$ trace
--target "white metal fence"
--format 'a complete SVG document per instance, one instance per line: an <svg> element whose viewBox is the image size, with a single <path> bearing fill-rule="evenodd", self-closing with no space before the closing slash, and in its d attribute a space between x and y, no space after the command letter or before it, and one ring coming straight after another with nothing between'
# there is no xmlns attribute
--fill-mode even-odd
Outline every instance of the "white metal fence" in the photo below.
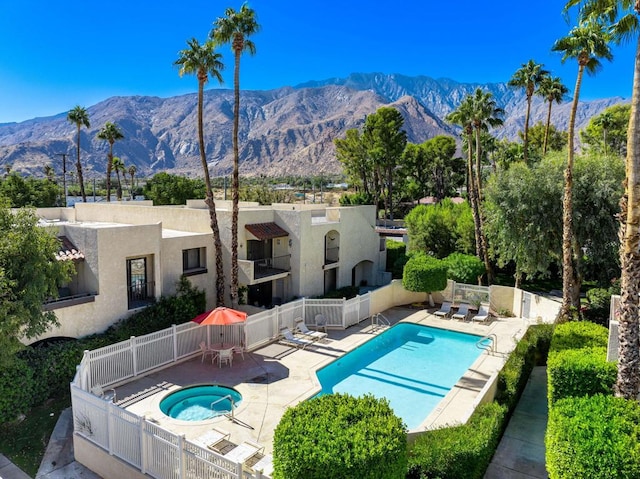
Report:
<svg viewBox="0 0 640 479"><path fill-rule="evenodd" d="M370 293L351 299L321 300L302 299L248 317L244 325L237 327L202 326L190 322L91 351L86 351L71 386L71 394L74 423L74 432L148 475L160 479L246 479L267 477L258 472L252 473L245 470L238 464L217 453L201 447L170 431L113 403L91 393L98 386L102 389L125 381L171 363L191 357L200 352L199 344L203 341L210 343L220 341L243 345L250 350L272 341L283 326L293 328L295 319L302 318L310 324L319 313L327 319L327 328L346 328L369 317Z"/></svg>
<svg viewBox="0 0 640 479"><path fill-rule="evenodd" d="M452 301L456 303L464 302L476 305L483 303L490 304L490 288L487 286L482 286L457 283L453 283L452 294Z"/></svg>

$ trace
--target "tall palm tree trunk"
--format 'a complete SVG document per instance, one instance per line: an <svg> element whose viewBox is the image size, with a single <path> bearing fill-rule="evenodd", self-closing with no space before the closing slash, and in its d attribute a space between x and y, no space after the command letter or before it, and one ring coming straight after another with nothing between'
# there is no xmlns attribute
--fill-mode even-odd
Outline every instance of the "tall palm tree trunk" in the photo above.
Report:
<svg viewBox="0 0 640 479"><path fill-rule="evenodd" d="M77 125L77 161L76 166L79 183L81 196L82 196L83 202L87 202L83 178L82 165L80 159L80 132L81 126L79 122ZM65 205L66 203L66 197L65 199Z"/></svg>
<svg viewBox="0 0 640 479"><path fill-rule="evenodd" d="M640 99L640 38L639 36L635 60L633 89L627 139L626 180L625 196L621 202L621 297L619 322L618 376L614 389L616 396L637 400L640 392L640 337L639 316L640 255L639 251L640 243L640 164L640 140L636 134L640 125L640 110L638 106Z"/></svg>
<svg viewBox="0 0 640 479"><path fill-rule="evenodd" d="M477 204L477 200L475 192L475 181L473 173L473 157L471 145L472 143L472 135L469 133L467 142L468 148L467 175L467 185L469 201L471 206L472 215L474 223L474 231L476 246L476 255L482 260L483 256L481 247L482 243L480 237L480 228Z"/></svg>
<svg viewBox="0 0 640 479"><path fill-rule="evenodd" d="M524 132L524 161L526 165L529 165L528 148L529 144L528 139L528 134L530 114L531 104L531 97L529 94L527 97L527 107L525 119Z"/></svg>
<svg viewBox="0 0 640 479"><path fill-rule="evenodd" d="M106 199L107 202L110 202L111 192L111 175L113 160L112 147L112 143L110 143L110 150L108 156L108 161L106 175L106 190L107 194Z"/></svg>
<svg viewBox="0 0 640 479"><path fill-rule="evenodd" d="M483 231L482 202L482 198L481 159L480 131L477 127L475 131L476 154L475 189L476 203L475 207L478 220L478 234L480 241L480 250L481 254L480 258L483 260L487 274L487 280L488 284L491 284L493 280L493 269L489 259L487 241Z"/></svg>
<svg viewBox="0 0 640 479"><path fill-rule="evenodd" d="M549 106L547 114L547 118L546 123L544 140L543 145L543 155L546 155L548 142L551 118L552 104L552 100L549 100Z"/></svg>
<svg viewBox="0 0 640 479"><path fill-rule="evenodd" d="M216 272L216 283L215 287L216 293L216 306L224 306L224 292L225 288L224 279L223 261L222 246L220 235L216 209L211 183L207 161L204 141L203 114L204 81L199 77L198 100L198 127L199 147L200 157L205 179L206 191L206 196L205 203L208 207L210 219L210 225L212 232L215 252Z"/></svg>
<svg viewBox="0 0 640 479"><path fill-rule="evenodd" d="M240 92L239 87L239 79L241 48L234 48L235 54L234 79L234 113L233 136L233 152L234 156L233 163L232 188L232 237L231 246L232 252L230 297L233 307L237 306L238 302L238 226L239 204L239 149L238 145L239 123Z"/></svg>
<svg viewBox="0 0 640 479"><path fill-rule="evenodd" d="M573 217L573 202L572 198L573 176L574 144L574 140L575 120L582 77L584 70L584 65L580 63L574 91L574 97L569 121L568 136L568 159L564 174L563 219L562 253L563 261L563 300L560 315L560 321L567 321L571 319L571 309L573 305L574 282L573 259L572 243L573 233L572 221Z"/></svg>

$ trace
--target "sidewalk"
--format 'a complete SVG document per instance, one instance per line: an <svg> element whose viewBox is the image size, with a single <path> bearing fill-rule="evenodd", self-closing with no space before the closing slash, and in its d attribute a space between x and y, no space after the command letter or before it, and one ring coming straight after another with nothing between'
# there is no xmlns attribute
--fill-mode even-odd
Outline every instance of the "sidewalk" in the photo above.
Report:
<svg viewBox="0 0 640 479"><path fill-rule="evenodd" d="M546 367L535 367L531 374L529 381L511 418L496 452L485 474L484 479L547 479L548 475L545 466L545 450L544 441L548 415L547 402L547 388Z"/></svg>

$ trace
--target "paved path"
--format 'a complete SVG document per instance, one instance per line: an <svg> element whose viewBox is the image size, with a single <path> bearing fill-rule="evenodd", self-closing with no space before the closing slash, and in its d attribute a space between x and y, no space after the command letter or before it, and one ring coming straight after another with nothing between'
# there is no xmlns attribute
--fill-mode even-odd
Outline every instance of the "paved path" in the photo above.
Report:
<svg viewBox="0 0 640 479"><path fill-rule="evenodd" d="M545 451L544 440L548 416L546 367L535 367L519 402L509 422L502 439L485 475L485 479L547 479L548 475L545 466Z"/></svg>

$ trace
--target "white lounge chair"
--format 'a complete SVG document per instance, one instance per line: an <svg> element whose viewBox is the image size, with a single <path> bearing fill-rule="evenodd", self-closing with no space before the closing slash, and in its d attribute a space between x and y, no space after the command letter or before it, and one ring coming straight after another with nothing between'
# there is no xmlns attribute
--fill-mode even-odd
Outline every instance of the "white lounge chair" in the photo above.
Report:
<svg viewBox="0 0 640 479"><path fill-rule="evenodd" d="M443 302L440 309L439 310L434 312L435 316L448 317L451 313L452 303L450 302Z"/></svg>
<svg viewBox="0 0 640 479"><path fill-rule="evenodd" d="M229 441L230 433L221 429L213 428L213 429L198 437L192 441L200 446L215 450L224 441Z"/></svg>
<svg viewBox="0 0 640 479"><path fill-rule="evenodd" d="M230 365L228 366L232 366L233 358L233 348L229 348L227 349L221 349L218 354L218 359L219 367L221 367L223 363L226 363Z"/></svg>
<svg viewBox="0 0 640 479"><path fill-rule="evenodd" d="M315 331L310 330L302 318L295 319L295 329L305 336L309 337L311 339L318 340L323 339L327 337L327 332Z"/></svg>
<svg viewBox="0 0 640 479"><path fill-rule="evenodd" d="M472 322L475 321L486 322L489 318L489 311L488 306L484 305L481 305L477 314L471 318Z"/></svg>
<svg viewBox="0 0 640 479"><path fill-rule="evenodd" d="M249 441L245 441L228 452L223 456L227 459L237 463L243 463L252 457L263 452L264 448L260 445L256 443Z"/></svg>
<svg viewBox="0 0 640 479"><path fill-rule="evenodd" d="M280 331L281 338L279 340L280 343L292 346L303 349L307 346L314 343L314 341L309 339L296 337L287 327L282 327Z"/></svg>
<svg viewBox="0 0 640 479"><path fill-rule="evenodd" d="M216 351L212 349L207 347L205 342L203 340L200 344L200 348L202 353L201 363L202 363L207 355L211 356L212 365L213 363L217 353Z"/></svg>
<svg viewBox="0 0 640 479"><path fill-rule="evenodd" d="M451 318L461 320L466 320L467 317L469 313L469 304L467 303L461 303L456 313L452 314Z"/></svg>
<svg viewBox="0 0 640 479"><path fill-rule="evenodd" d="M273 456L270 454L266 454L255 463L250 468L253 472L257 471L261 471L261 473L266 475L271 476L273 469Z"/></svg>

